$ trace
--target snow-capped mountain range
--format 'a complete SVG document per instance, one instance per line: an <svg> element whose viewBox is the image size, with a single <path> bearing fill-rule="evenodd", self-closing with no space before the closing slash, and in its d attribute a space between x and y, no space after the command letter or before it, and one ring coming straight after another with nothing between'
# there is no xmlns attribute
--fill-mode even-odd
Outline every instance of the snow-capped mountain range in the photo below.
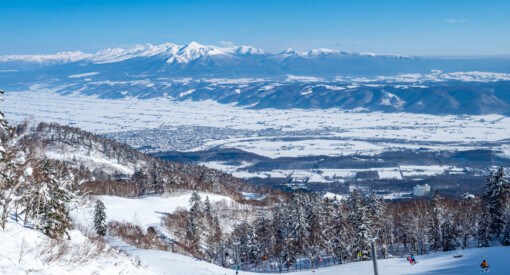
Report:
<svg viewBox="0 0 510 275"><path fill-rule="evenodd" d="M507 92L510 86L510 59L500 58L437 58L355 53L321 48L303 52L287 49L275 54L250 46L237 46L219 47L192 42L185 45L169 43L158 45L140 45L128 49L116 48L102 50L96 53L63 52L52 55L16 55L0 56L0 87L6 91L50 90L65 94L82 94L108 98L136 97L141 99L161 97L177 100L214 100L220 102L255 108L326 108L359 109L371 111L396 111L449 114L507 113L510 106L510 99Z"/></svg>
<svg viewBox="0 0 510 275"><path fill-rule="evenodd" d="M225 56L240 55L264 55L266 52L251 46L240 46L222 47L203 45L196 42L192 42L186 45L179 45L171 43L166 43L159 45L146 44L144 45L137 45L129 49L117 48L111 48L105 49L93 54L80 52L81 51L61 52L56 54L42 55L6 55L0 57L0 62L14 62L19 61L23 62L46 63L65 63L81 61L98 64L118 62L136 58L152 57L156 56L162 59L166 59L166 63L188 63L201 57L206 56L221 55Z"/></svg>
<svg viewBox="0 0 510 275"><path fill-rule="evenodd" d="M239 46L219 47L192 42L183 46L171 43L138 45L128 49L118 48L105 49L95 53L85 53L78 51L63 52L47 55L10 55L0 56L0 72L27 71L44 74L65 68L66 72L82 73L86 70L107 70L111 73L120 73L126 75L133 75L137 74L165 76L210 77L235 78L240 77L255 77L276 78L290 74L330 78L340 76L383 76L413 73L428 73L432 70L440 70L446 72L458 72L475 71L505 73L510 73L510 59L487 58L477 59L456 59L415 57L396 55L380 55L369 53L357 53L321 48L303 52L287 49L275 54L266 52L252 46Z"/></svg>
<svg viewBox="0 0 510 275"><path fill-rule="evenodd" d="M166 59L166 63L188 63L205 56L213 56L215 55L227 57L249 55L287 57L291 56L308 57L322 57L330 55L344 55L377 57L377 55L369 53L351 53L323 48L313 49L307 52L300 52L289 48L277 54L270 54L260 49L250 46L243 45L239 46L222 47L207 45L203 45L196 42L192 42L185 45L179 45L172 43L166 43L159 45L146 44L144 45L137 45L129 49L117 48L108 48L92 54L79 51L60 52L55 54L41 55L8 55L0 56L0 62L19 62L50 63L65 63L81 61L94 63L97 64L118 62L136 58L152 57L157 56L162 59ZM402 57L396 55L392 57Z"/></svg>

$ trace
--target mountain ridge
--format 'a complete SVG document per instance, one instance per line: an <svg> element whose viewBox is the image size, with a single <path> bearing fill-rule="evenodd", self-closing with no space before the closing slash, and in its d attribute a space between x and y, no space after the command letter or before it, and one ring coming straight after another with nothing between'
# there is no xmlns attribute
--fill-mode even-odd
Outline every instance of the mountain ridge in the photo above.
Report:
<svg viewBox="0 0 510 275"><path fill-rule="evenodd" d="M111 75L110 79L119 78L148 76L157 77L229 78L233 79L241 77L264 78L279 78L294 75L321 77L330 79L340 76L365 77L388 76L403 74L426 73L439 70L447 73L475 71L499 73L510 73L510 58L460 58L456 59L365 53L350 52L321 48L314 49L304 52L287 49L277 53L269 53L255 47L246 45L221 47L192 42L185 45L166 43L158 45L146 44L125 49L121 48L109 48L93 53L84 53L77 50L46 55L8 55L0 56L0 85L3 78L15 78L19 76L29 80L39 76L46 78L60 78L64 72L70 74L77 74L89 71L102 71Z"/></svg>
<svg viewBox="0 0 510 275"><path fill-rule="evenodd" d="M108 48L92 53L85 53L81 51L63 51L52 54L24 54L4 55L0 56L0 62L12 62L17 61L42 63L47 62L66 63L80 61L92 62L97 64L118 62L133 58L142 57L148 57L160 55L168 59L170 63L176 60L179 62L189 62L205 55L214 55L221 54L226 55L230 54L245 55L266 55L270 56L291 55L306 57L324 56L334 54L377 57L382 56L402 57L412 58L407 56L382 54L364 53L350 52L324 48L318 48L303 52L293 50L289 48L279 53L273 54L249 45L245 45L222 47L210 45L204 45L193 41L187 44L181 45L168 42L159 45L151 44L141 44L128 48ZM120 58L123 53L125 55Z"/></svg>

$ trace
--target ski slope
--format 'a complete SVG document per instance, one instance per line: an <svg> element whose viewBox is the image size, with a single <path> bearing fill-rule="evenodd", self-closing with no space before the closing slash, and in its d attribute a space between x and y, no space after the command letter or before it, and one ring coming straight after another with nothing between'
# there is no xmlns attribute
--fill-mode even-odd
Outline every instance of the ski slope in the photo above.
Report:
<svg viewBox="0 0 510 275"><path fill-rule="evenodd" d="M479 248L467 249L460 252L464 255L461 259L452 257L460 251L434 253L417 257L418 264L410 266L405 258L394 258L379 260L379 275L414 274L477 274L481 272L479 265L485 257L491 266L491 274L510 274L506 271L510 270L510 247L491 247L489 248ZM109 196L100 196L101 201L105 202L108 220L126 221L133 222L144 227L160 225L163 214L172 212L181 207L187 209L191 192L184 192L165 196L149 196L141 198L131 199ZM201 275L211 275L235 274L234 270L228 269L183 255L162 251L138 249L115 239L110 239L109 243L114 247L141 261L142 267L146 267L150 273L176 275L186 274ZM372 261L358 262L317 269L313 274L311 270L300 272L293 272L290 274L302 275L306 274L329 275L344 274L342 275L373 274ZM84 207L82 214L75 212L75 219L79 220L83 225L92 224L92 207ZM207 196L214 202L224 200L232 204L232 200L226 197L207 193L200 193L203 200ZM263 273L252 273L243 271L239 274L265 274Z"/></svg>
<svg viewBox="0 0 510 275"><path fill-rule="evenodd" d="M405 258L393 258L378 261L379 271L380 275L416 274L459 275L480 274L481 272L479 265L484 258L486 258L491 267L490 274L510 274L510 247L492 247L488 248L477 248L463 250L463 258L453 258L454 254L459 253L454 251L444 253L440 252L422 256L416 256L418 263L411 267ZM179 275L183 274L204 275L222 275L235 274L235 270L222 268L204 261L200 261L186 256L162 251L144 250L135 249L126 245L121 250L140 259L143 267L144 265L152 272L159 274ZM373 274L373 267L371 261L365 261L317 269L312 272L311 270L288 273L298 275L312 274L321 275L356 275L361 274L366 275ZM240 271L239 275L270 274L268 273L258 273Z"/></svg>
<svg viewBox="0 0 510 275"><path fill-rule="evenodd" d="M155 274L182 275L188 274L199 275L222 275L235 274L235 270L225 268L186 256L164 251L139 249L125 244L116 239L108 239L109 245L117 249L106 252L96 253L95 246L77 230L70 231L71 240L65 240L67 249L62 256L55 260L50 262L43 260L49 256L47 249L48 237L37 231L22 226L10 220L5 230L0 230L0 274L25 274L34 272L38 274ZM395 258L379 260L379 275L415 274L462 275L481 274L480 262L485 258L491 266L491 274L509 274L510 268L510 247L491 247L489 248L476 248L463 250L463 258L452 258L458 251L435 253L416 257L418 264L412 266L403 258ZM289 274L302 275L308 274L327 275L354 275L361 274L366 275L373 274L372 261L366 261L334 266L311 271L293 272ZM252 275L266 273L257 273L240 271L239 274Z"/></svg>

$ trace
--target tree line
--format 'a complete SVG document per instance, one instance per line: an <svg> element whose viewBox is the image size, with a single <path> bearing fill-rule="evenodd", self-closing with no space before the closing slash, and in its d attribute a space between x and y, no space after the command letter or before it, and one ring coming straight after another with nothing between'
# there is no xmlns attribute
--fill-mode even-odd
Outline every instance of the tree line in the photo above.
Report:
<svg viewBox="0 0 510 275"><path fill-rule="evenodd" d="M297 192L293 193L289 202L260 208L247 219L236 224L233 229L220 227L218 218L222 213L212 207L207 199L202 199L196 192L190 199L190 210L182 210L168 216L165 221L170 231L177 232L178 241L185 252L196 257L224 266L230 266L238 261L245 270L270 266L277 271L295 266L300 259L309 259L313 263L324 257L332 257L336 264L367 260L372 258L370 247L371 241L375 240L377 257L383 258L393 255L412 253L420 255L433 251L448 251L470 247L478 247L502 244L510 246L510 182L505 178L504 169L500 168L489 175L481 197L465 194L458 198L444 197L436 190L430 198L401 201L385 201L374 193L367 194L355 189L345 198L322 198L317 193Z"/></svg>

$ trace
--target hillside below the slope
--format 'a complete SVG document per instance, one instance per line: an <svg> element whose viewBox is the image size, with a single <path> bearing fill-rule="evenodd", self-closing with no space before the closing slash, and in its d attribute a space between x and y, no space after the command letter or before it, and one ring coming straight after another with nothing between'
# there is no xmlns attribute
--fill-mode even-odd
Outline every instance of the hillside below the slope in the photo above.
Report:
<svg viewBox="0 0 510 275"><path fill-rule="evenodd" d="M37 127L33 128L27 136L32 141L27 143L40 144L43 156L63 163L67 166L82 171L85 175L81 181L80 190L84 193L98 195L111 195L128 197L158 194L180 190L193 190L209 192L230 197L234 200L257 204L262 204L285 200L285 194L275 190L250 184L229 174L200 165L196 165L165 161L159 158L145 154L125 144L73 127L64 126L53 123L40 123ZM267 199L263 200L249 200L242 193L248 193L265 194Z"/></svg>

